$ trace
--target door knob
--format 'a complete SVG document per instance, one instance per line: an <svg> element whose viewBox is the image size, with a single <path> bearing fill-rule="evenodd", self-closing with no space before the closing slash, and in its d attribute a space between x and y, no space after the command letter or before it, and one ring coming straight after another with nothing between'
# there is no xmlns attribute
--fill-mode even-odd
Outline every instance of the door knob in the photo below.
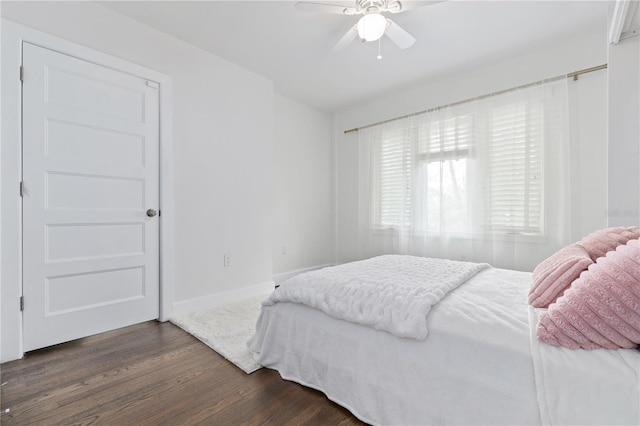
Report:
<svg viewBox="0 0 640 426"><path fill-rule="evenodd" d="M157 215L157 211L154 209L149 209L146 211L146 215L149 217L155 217Z"/></svg>

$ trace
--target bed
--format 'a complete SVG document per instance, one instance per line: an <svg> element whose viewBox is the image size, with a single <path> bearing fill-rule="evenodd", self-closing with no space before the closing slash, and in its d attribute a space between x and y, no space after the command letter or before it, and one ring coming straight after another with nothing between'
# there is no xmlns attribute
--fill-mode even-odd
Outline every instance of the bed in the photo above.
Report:
<svg viewBox="0 0 640 426"><path fill-rule="evenodd" d="M459 283L436 288L439 297L426 311L425 330L418 330L416 338L405 332L407 328L390 326L386 320L377 323L366 317L367 308L356 306L356 317L350 318L340 309L329 311L325 305L345 303L343 294L331 301L331 292L312 298L307 291L318 293L318 283L342 276L345 280L341 286L351 287L372 264L397 264L396 273L418 259L411 256L383 256L311 272L289 279L264 302L255 333L248 344L259 364L278 371L283 378L322 391L331 400L343 406L364 422L372 424L510 424L640 424L640 352L635 349L579 351L548 345L539 341L536 334L536 323L544 310L531 307L526 301L533 274L480 265L468 273L464 272ZM408 308L400 304L396 313L384 307L383 317L397 316ZM459 272L459 264L448 264L448 269ZM393 305L393 295L386 294L385 301ZM373 268L372 276L380 276L380 270Z"/></svg>

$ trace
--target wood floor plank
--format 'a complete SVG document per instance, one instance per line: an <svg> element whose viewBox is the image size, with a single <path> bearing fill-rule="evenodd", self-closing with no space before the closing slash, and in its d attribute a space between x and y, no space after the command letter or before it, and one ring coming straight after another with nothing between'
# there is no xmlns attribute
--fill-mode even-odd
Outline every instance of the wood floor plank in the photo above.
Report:
<svg viewBox="0 0 640 426"><path fill-rule="evenodd" d="M281 379L277 372L262 368L249 376L202 343L173 324L153 321L28 353L24 359L3 364L0 368L1 425L56 425L85 424L120 425L180 425L203 424L229 425L292 424L336 424L362 425L359 421L345 409L329 401L322 393Z"/></svg>

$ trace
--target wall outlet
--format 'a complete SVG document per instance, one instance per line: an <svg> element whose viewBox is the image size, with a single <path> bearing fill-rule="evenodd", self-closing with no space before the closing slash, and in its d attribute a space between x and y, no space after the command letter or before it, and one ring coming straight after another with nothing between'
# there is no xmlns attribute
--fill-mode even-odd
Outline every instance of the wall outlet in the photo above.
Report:
<svg viewBox="0 0 640 426"><path fill-rule="evenodd" d="M282 246L281 253L283 255L287 255L287 248L286 246Z"/></svg>
<svg viewBox="0 0 640 426"><path fill-rule="evenodd" d="M229 267L231 263L231 258L230 253L225 253L223 259L223 264L225 267Z"/></svg>

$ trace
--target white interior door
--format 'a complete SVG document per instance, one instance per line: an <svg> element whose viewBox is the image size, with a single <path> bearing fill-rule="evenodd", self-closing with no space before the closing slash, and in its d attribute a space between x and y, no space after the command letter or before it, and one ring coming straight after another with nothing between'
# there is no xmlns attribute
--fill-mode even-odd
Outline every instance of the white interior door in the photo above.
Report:
<svg viewBox="0 0 640 426"><path fill-rule="evenodd" d="M23 43L23 247L24 347L27 351L157 318L159 313L159 218L147 209L159 209L159 100L157 84L137 77L30 44Z"/></svg>

